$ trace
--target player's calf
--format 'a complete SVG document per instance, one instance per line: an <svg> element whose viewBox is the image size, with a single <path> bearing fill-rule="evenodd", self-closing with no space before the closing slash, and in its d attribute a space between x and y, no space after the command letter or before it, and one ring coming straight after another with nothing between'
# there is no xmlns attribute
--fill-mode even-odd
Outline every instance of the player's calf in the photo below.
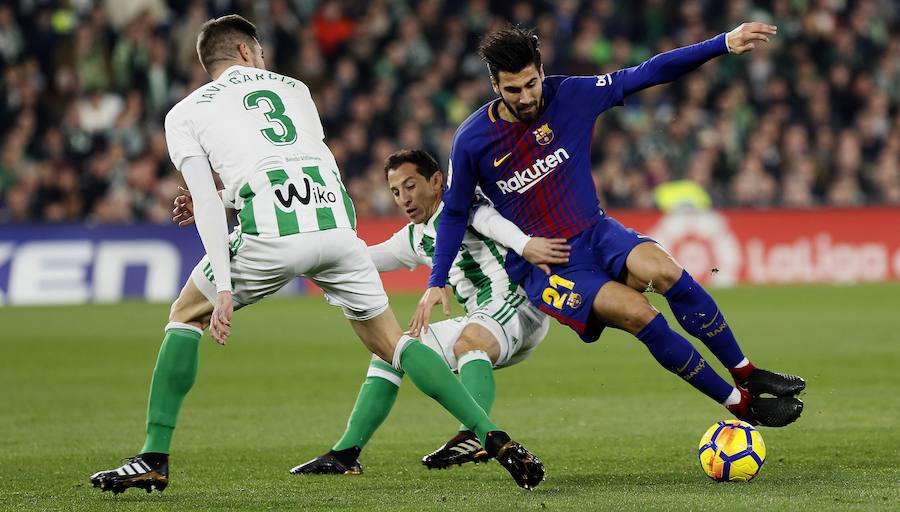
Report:
<svg viewBox="0 0 900 512"><path fill-rule="evenodd" d="M592 305L592 311L597 320L605 324L625 331L636 336L656 318L659 313L642 294L620 283L613 281L609 281L603 285L597 294Z"/></svg>
<svg viewBox="0 0 900 512"><path fill-rule="evenodd" d="M148 493L154 490L161 492L167 487L169 474L168 461L168 455L159 453L143 453L126 459L120 467L114 469L99 471L90 477L91 484L102 491L111 491L115 494L119 494L132 487L143 489Z"/></svg>

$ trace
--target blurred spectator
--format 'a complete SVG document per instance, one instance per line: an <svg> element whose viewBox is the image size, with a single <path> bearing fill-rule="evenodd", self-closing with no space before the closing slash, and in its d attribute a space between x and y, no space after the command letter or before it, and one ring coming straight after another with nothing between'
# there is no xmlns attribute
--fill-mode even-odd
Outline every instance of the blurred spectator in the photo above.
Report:
<svg viewBox="0 0 900 512"><path fill-rule="evenodd" d="M76 2L3 2L0 9L0 222L48 221L165 222L180 179L168 160L161 121L174 102L209 80L196 59L195 39L201 25L211 17L235 11L257 23L271 69L298 77L310 86L331 146L360 215L394 214L391 197L383 185L382 158L400 146L424 147L446 163L455 127L493 95L485 68L475 53L479 37L510 22L538 27L547 74L594 74L636 64L658 52L699 41L753 18L779 25L778 37L748 56L716 59L674 84L643 91L601 118L594 135L593 172L600 203L613 208L653 208L660 192L688 190L717 207L801 207L900 204L900 7L886 0L729 2L640 0L628 2L574 0L495 2L484 0L451 1L226 0L80 0Z"/></svg>

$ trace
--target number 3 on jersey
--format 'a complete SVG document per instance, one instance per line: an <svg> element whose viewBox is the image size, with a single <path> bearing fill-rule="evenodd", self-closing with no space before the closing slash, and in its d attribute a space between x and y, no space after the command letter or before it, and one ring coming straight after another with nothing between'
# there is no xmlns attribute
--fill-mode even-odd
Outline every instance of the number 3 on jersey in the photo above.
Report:
<svg viewBox="0 0 900 512"><path fill-rule="evenodd" d="M268 112L265 112L266 120L279 126L279 130L269 127L260 130L263 136L276 146L293 144L297 139L297 131L293 122L289 117L285 115L285 107L283 102L279 96L274 92L269 90L258 90L248 94L243 98L243 102L245 109L250 110L260 108L260 103L264 103L268 108Z"/></svg>
<svg viewBox="0 0 900 512"><path fill-rule="evenodd" d="M554 274L548 279L550 286L545 289L542 294L542 298L545 303L561 311L569 293L563 293L561 294L556 290L560 287L570 290L573 290L575 283L571 281Z"/></svg>

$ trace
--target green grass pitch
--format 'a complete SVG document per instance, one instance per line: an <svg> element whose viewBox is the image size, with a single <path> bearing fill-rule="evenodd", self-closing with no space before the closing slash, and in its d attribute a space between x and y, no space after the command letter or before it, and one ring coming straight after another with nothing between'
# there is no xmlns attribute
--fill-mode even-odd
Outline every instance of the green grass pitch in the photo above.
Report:
<svg viewBox="0 0 900 512"><path fill-rule="evenodd" d="M166 306L135 303L106 306L0 309L0 510L82 510L93 511L166 510L594 510L895 510L900 500L900 336L900 284L843 287L818 286L739 288L714 292L749 356L763 367L800 373L808 379L804 417L785 429L762 429L769 456L758 479L748 484L716 484L699 467L696 450L700 436L712 422L727 417L724 410L657 366L641 343L619 332L608 331L599 342L588 346L557 324L543 345L526 363L499 372L494 419L544 460L548 479L532 493L520 490L496 463L428 472L418 460L453 434L457 422L405 382L394 411L362 455L365 472L361 477L294 477L287 469L325 451L341 433L367 365L367 355L340 314L317 297L271 300L237 313L232 338L225 349L203 337L199 379L185 404L173 446L171 485L162 496L134 489L116 497L89 487L88 475L113 466L142 447L147 388L167 312ZM401 320L407 319L417 298L397 295L392 301Z"/></svg>

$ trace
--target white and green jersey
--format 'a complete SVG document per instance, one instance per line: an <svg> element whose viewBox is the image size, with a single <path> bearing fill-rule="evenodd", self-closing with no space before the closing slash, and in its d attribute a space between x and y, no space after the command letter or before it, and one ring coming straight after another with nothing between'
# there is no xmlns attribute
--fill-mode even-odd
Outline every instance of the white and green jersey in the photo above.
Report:
<svg viewBox="0 0 900 512"><path fill-rule="evenodd" d="M334 157L324 142L324 133L318 113L307 86L298 80L265 70L241 66L232 66L224 71L217 80L200 87L172 108L165 119L166 137L170 156L176 168L180 169L185 158L196 156L206 156L225 186L223 197L240 211L239 220L242 233L268 238L336 228L356 228L355 211L341 179Z"/></svg>
<svg viewBox="0 0 900 512"><path fill-rule="evenodd" d="M469 225L464 236L460 250L454 261L449 274L448 282L454 290L457 299L464 307L467 314L496 299L508 299L517 306L525 302L525 297L520 288L510 280L504 266L507 248L481 234ZM393 270L379 265L376 253L384 251L389 253L397 262L408 268L413 268L423 265L432 266L437 225L439 225L443 204L441 202L436 212L425 224L410 224L397 232L388 240L370 249L379 271Z"/></svg>

